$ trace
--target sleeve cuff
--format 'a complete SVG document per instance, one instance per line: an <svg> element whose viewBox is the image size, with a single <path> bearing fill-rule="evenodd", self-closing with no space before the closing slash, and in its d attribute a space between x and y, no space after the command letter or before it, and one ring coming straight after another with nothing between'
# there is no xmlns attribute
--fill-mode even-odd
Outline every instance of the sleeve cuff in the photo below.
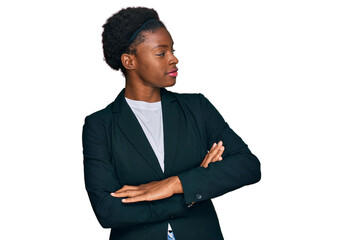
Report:
<svg viewBox="0 0 362 240"><path fill-rule="evenodd" d="M207 169L199 167L188 171L179 174L178 176L181 182L183 188L184 194L184 198L187 205L189 206L194 203L199 201L203 201L205 198L203 192L202 194L198 185L193 177L196 170L196 172L200 172L199 174L201 174L201 172L206 170Z"/></svg>
<svg viewBox="0 0 362 240"><path fill-rule="evenodd" d="M158 214L162 216L166 216L166 218L172 219L174 218L183 217L187 215L188 209L187 205L185 204L185 200L183 195L181 194L176 194L169 198L157 201L151 202L156 208L158 210Z"/></svg>

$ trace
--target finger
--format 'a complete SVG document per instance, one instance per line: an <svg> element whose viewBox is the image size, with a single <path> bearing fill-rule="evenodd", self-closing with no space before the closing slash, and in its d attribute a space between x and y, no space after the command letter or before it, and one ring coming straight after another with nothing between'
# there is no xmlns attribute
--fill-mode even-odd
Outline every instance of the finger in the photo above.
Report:
<svg viewBox="0 0 362 240"><path fill-rule="evenodd" d="M209 158L208 161L212 161L213 158L218 154L220 150L223 146L222 145L222 141L220 141L215 147L214 149L210 150L208 157Z"/></svg>
<svg viewBox="0 0 362 240"><path fill-rule="evenodd" d="M204 158L201 164L199 165L202 166L207 162L207 161L209 154L210 153L207 153Z"/></svg>
<svg viewBox="0 0 362 240"><path fill-rule="evenodd" d="M223 160L222 159L222 157L221 156L224 151L225 147L224 146L220 147L220 148L217 153L213 153L214 155L209 159L208 160L206 168L207 166L208 168L209 163L219 161Z"/></svg>
<svg viewBox="0 0 362 240"><path fill-rule="evenodd" d="M212 146L210 150L205 156L203 161L200 166L203 167L207 168L208 164L215 161L220 157L222 153L215 159L215 155L217 155L221 148L223 143L224 142L220 141L216 144L215 142Z"/></svg>
<svg viewBox="0 0 362 240"><path fill-rule="evenodd" d="M209 151L212 153L218 152L218 151L223 145L223 143L224 142L220 141L215 145L215 147Z"/></svg>
<svg viewBox="0 0 362 240"><path fill-rule="evenodd" d="M132 190L138 190L139 188L139 186L135 186L125 185L120 189L115 192L122 192Z"/></svg>
<svg viewBox="0 0 362 240"><path fill-rule="evenodd" d="M213 161L211 160L213 159L211 155L208 155L207 157L202 164L202 167L207 168L209 163Z"/></svg>
<svg viewBox="0 0 362 240"><path fill-rule="evenodd" d="M205 167L205 166L207 163L206 158L200 165L200 167Z"/></svg>
<svg viewBox="0 0 362 240"><path fill-rule="evenodd" d="M205 157L201 165L201 166L206 168L211 160L212 158L211 154L210 156L210 151Z"/></svg>
<svg viewBox="0 0 362 240"><path fill-rule="evenodd" d="M225 149L225 148L226 147L222 146L216 155L213 157L212 162L217 161L219 161L221 156L223 153Z"/></svg>
<svg viewBox="0 0 362 240"><path fill-rule="evenodd" d="M124 197L133 197L143 194L143 191L134 191L128 190L130 191L118 192L112 193L110 194L114 197L119 197L117 198Z"/></svg>
<svg viewBox="0 0 362 240"><path fill-rule="evenodd" d="M208 152L205 156L201 164L200 165L201 167L205 167L205 164L207 164L208 159L210 151L216 147L218 145L215 143L214 142L211 148L209 152L208 150Z"/></svg>
<svg viewBox="0 0 362 240"><path fill-rule="evenodd" d="M223 145L219 150L216 156L219 156L220 157L223 153L225 149L225 148Z"/></svg>
<svg viewBox="0 0 362 240"><path fill-rule="evenodd" d="M215 142L212 148L211 148L209 152L205 157L203 166L206 167L207 167L207 165L211 162L221 146L222 142L220 141L217 145Z"/></svg>
<svg viewBox="0 0 362 240"><path fill-rule="evenodd" d="M139 194L132 193L126 192L128 193L111 193L111 196L118 198L130 197L134 197L138 195Z"/></svg>
<svg viewBox="0 0 362 240"><path fill-rule="evenodd" d="M147 201L145 195L139 195L139 196L127 198L122 199L122 202L125 203L132 203L136 202Z"/></svg>

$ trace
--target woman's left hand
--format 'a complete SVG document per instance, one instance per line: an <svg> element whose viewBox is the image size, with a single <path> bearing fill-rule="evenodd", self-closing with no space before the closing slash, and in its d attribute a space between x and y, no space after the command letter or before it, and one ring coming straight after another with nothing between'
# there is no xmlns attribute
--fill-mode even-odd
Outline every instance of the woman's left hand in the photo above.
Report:
<svg viewBox="0 0 362 240"><path fill-rule="evenodd" d="M124 198L122 201L124 203L129 203L145 201L151 201L158 200L170 197L174 194L183 193L181 182L177 176L175 176L159 181L154 181L146 184L142 184L138 186L134 186L124 185L122 188L111 194L113 197Z"/></svg>

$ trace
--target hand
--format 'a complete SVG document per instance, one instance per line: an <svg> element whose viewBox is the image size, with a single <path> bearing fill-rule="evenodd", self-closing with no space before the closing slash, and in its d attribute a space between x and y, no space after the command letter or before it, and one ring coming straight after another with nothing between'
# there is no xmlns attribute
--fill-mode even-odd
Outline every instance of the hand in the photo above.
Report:
<svg viewBox="0 0 362 240"><path fill-rule="evenodd" d="M114 193L111 193L112 197L125 198L121 200L124 203L130 203L144 201L151 201L158 200L170 197L174 194L179 193L183 193L181 182L177 176L173 176L168 178L161 181L154 181L146 184L142 184L138 186L132 186L126 185Z"/></svg>
<svg viewBox="0 0 362 240"><path fill-rule="evenodd" d="M220 140L218 144L214 143L209 152L206 154L204 159L200 166L201 167L207 168L209 164L209 163L223 160L221 156L225 149L224 145L223 147L223 142L221 141Z"/></svg>

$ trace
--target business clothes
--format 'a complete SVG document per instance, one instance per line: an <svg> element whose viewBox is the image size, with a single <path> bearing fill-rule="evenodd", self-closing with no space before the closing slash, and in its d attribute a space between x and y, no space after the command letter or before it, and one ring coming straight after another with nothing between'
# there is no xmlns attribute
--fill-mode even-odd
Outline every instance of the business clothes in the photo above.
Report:
<svg viewBox="0 0 362 240"><path fill-rule="evenodd" d="M167 239L167 223L170 223L177 240L216 240L223 239L218 220L211 199L246 185L254 183L260 180L260 163L237 134L231 129L211 103L201 94L177 94L161 88L161 99L164 129L165 172L163 172L153 151L137 119L124 99L124 88L114 102L103 109L86 117L83 129L83 145L85 184L94 211L100 224L105 228L112 228L110 240L163 240ZM132 203L122 203L120 198L114 198L110 194L125 185L137 185L153 181L157 181L177 175L180 179L185 194L176 194L169 198L156 201ZM208 168L199 167L205 155L213 143L222 140L225 147L222 161L209 164ZM194 202L193 206L187 207Z"/></svg>

